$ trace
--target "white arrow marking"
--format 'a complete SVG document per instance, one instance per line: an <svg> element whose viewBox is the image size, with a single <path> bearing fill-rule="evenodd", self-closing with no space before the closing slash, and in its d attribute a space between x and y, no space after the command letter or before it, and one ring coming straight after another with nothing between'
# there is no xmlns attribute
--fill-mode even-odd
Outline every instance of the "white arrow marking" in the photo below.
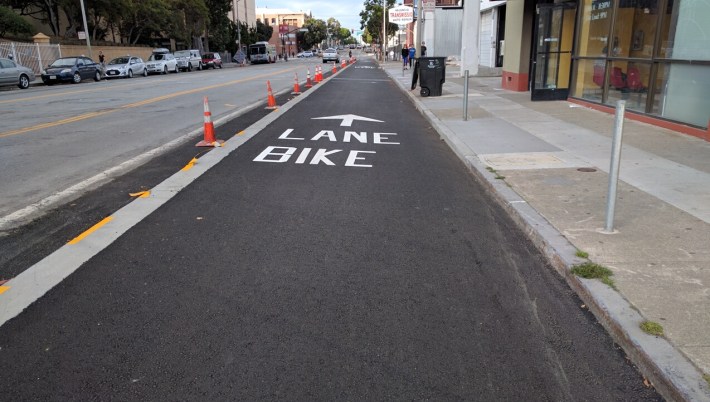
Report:
<svg viewBox="0 0 710 402"><path fill-rule="evenodd" d="M351 114L347 115L329 116L325 117L311 118L314 119L327 119L342 120L340 126L349 127L351 126L354 120L358 120L374 122L384 122L382 121Z"/></svg>

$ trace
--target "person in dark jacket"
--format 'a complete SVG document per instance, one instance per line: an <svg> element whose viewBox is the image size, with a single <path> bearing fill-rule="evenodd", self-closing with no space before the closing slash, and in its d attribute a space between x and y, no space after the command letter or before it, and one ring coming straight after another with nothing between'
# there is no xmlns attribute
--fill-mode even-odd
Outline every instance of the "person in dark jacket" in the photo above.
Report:
<svg viewBox="0 0 710 402"><path fill-rule="evenodd" d="M403 44L401 52L403 63L403 69L408 69L408 63L409 51L407 46Z"/></svg>

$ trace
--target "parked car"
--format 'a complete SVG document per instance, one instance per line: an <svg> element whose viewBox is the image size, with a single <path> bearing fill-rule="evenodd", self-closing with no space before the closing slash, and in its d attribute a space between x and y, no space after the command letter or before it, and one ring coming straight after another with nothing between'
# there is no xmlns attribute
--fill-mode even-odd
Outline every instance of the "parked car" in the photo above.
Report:
<svg viewBox="0 0 710 402"><path fill-rule="evenodd" d="M333 62L339 63L340 61L339 55L336 49L332 48L329 48L324 51L323 52L323 63L326 63L330 61L335 61Z"/></svg>
<svg viewBox="0 0 710 402"><path fill-rule="evenodd" d="M170 71L178 73L179 69L177 65L177 61L173 54L168 51L170 50L163 48L153 49L153 52L146 63L146 66L149 74L153 73L166 74Z"/></svg>
<svg viewBox="0 0 710 402"><path fill-rule="evenodd" d="M202 63L204 68L222 68L222 61L219 53L213 52L209 52L211 53L206 53L202 55Z"/></svg>
<svg viewBox="0 0 710 402"><path fill-rule="evenodd" d="M309 58L314 56L313 52L311 51L305 51L297 54L297 57L302 58Z"/></svg>
<svg viewBox="0 0 710 402"><path fill-rule="evenodd" d="M41 79L46 85L51 85L57 82L69 81L76 84L80 82L84 79L88 79L92 78L96 81L100 81L102 77L101 65L89 58L84 56L74 56L70 57L63 57L58 59L53 62L45 69L41 73Z"/></svg>
<svg viewBox="0 0 710 402"><path fill-rule="evenodd" d="M105 78L124 77L132 78L136 74L140 74L144 76L148 76L148 71L144 62L141 58L133 56L124 56L115 58L109 61L106 67L105 74Z"/></svg>
<svg viewBox="0 0 710 402"><path fill-rule="evenodd" d="M176 51L174 55L177 61L178 67L180 70L191 71L194 69L198 70L202 70L202 61L199 50L193 50L184 50Z"/></svg>
<svg viewBox="0 0 710 402"><path fill-rule="evenodd" d="M35 75L32 70L16 63L12 60L4 58L0 58L0 86L12 85L16 85L21 89L25 89L29 87L31 82L35 80Z"/></svg>

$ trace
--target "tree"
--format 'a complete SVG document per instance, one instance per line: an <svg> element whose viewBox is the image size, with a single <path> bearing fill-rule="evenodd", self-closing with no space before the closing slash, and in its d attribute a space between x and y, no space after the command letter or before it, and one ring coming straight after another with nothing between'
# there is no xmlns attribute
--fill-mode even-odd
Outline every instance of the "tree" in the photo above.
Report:
<svg viewBox="0 0 710 402"><path fill-rule="evenodd" d="M382 36L382 31L383 13L382 2L377 0L364 0L364 10L360 12L361 22L361 28L367 29L372 41L380 43L384 43ZM386 28L386 35L389 36L396 34L398 28L397 24L387 23ZM386 0L386 4L388 9L395 5L395 0Z"/></svg>
<svg viewBox="0 0 710 402"><path fill-rule="evenodd" d="M233 4L232 0L204 0L208 10L209 23L206 25L205 34L209 41L207 47L222 50L226 49L233 53L236 49L236 25L228 18L228 14L231 12Z"/></svg>
<svg viewBox="0 0 710 402"><path fill-rule="evenodd" d="M19 11L21 16L28 16L48 25L55 36L60 36L60 4L61 0L1 0L0 5Z"/></svg>
<svg viewBox="0 0 710 402"><path fill-rule="evenodd" d="M32 35L32 26L19 15L7 7L0 6L0 38L7 34L26 35Z"/></svg>
<svg viewBox="0 0 710 402"><path fill-rule="evenodd" d="M327 27L325 21L319 19L309 18L304 22L303 28L309 29L304 35L303 41L305 49L311 49L316 45L320 43L327 38Z"/></svg>

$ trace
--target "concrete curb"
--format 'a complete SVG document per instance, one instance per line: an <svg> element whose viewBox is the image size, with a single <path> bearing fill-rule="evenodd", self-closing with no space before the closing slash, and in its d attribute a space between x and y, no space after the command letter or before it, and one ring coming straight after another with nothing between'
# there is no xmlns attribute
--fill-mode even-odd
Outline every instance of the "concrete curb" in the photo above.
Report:
<svg viewBox="0 0 710 402"><path fill-rule="evenodd" d="M473 174L476 179L491 191L493 196L535 245L546 257L552 266L563 276L570 287L574 290L612 337L623 349L642 374L650 381L661 396L670 401L710 401L710 387L703 378L700 371L665 339L646 334L638 326L645 320L640 314L621 294L598 281L580 278L569 272L574 265L585 261L575 256L577 249L541 215L511 188L493 175L470 149L409 90L387 70L383 68L398 86L403 90L442 138Z"/></svg>

